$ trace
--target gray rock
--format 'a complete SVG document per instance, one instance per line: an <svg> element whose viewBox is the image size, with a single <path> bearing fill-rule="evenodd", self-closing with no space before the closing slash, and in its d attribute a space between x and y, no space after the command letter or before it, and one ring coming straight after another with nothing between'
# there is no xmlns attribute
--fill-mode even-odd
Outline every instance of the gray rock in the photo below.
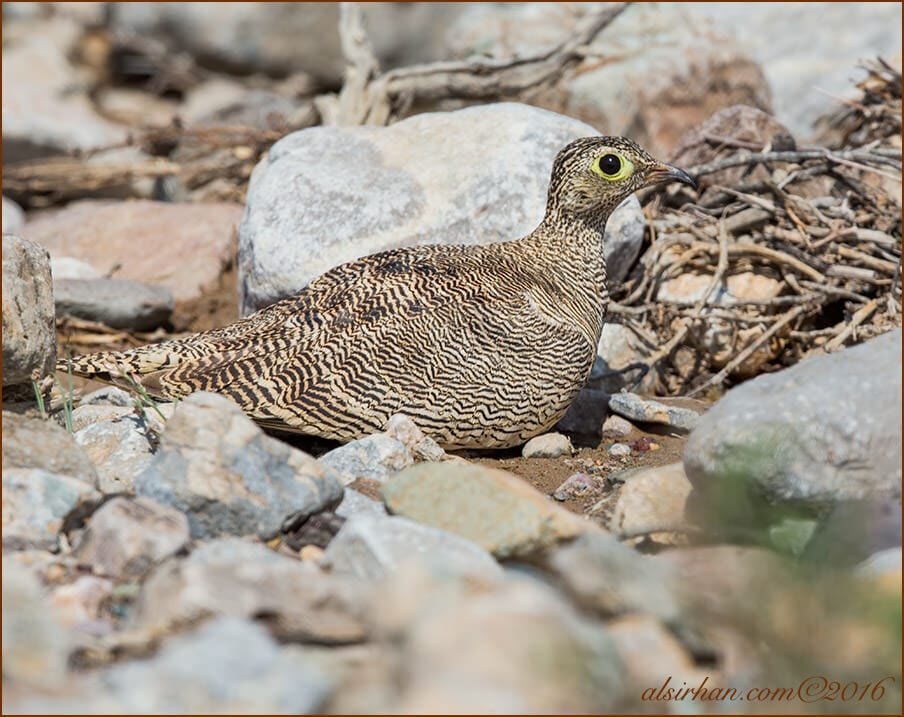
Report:
<svg viewBox="0 0 904 717"><path fill-rule="evenodd" d="M4 163L10 163L55 154L66 154L93 149L122 142L126 137L125 129L105 120L95 113L86 94L77 90L79 82L63 51L42 26L41 31L26 32L14 42L3 45L3 147Z"/></svg>
<svg viewBox="0 0 904 717"><path fill-rule="evenodd" d="M2 234L18 234L25 223L25 214L21 207L15 202L3 195L2 200Z"/></svg>
<svg viewBox="0 0 904 717"><path fill-rule="evenodd" d="M401 442L384 433L377 433L352 441L328 452L320 457L319 463L335 472L345 486L360 478L367 478L382 482L392 475L409 466L414 465L415 461L409 449Z"/></svg>
<svg viewBox="0 0 904 717"><path fill-rule="evenodd" d="M191 53L203 64L243 75L261 72L278 76L302 72L312 75L318 82L331 86L339 86L345 65L340 46L338 30L339 7L330 3L289 6L279 4L214 8L202 2L157 6L152 3L137 3L112 7L112 25L118 32L148 35L163 40L172 48ZM440 38L448 23L462 11L454 4L402 6L381 3L361 8L370 40L382 67L442 58Z"/></svg>
<svg viewBox="0 0 904 717"><path fill-rule="evenodd" d="M381 578L394 572L406 561L418 557L439 569L463 575L494 577L502 574L499 566L487 552L472 542L454 534L399 517L389 517L359 514L350 518L327 547L324 558L325 564L338 574L349 574L368 579Z"/></svg>
<svg viewBox="0 0 904 717"><path fill-rule="evenodd" d="M607 450L607 452L610 456L617 457L622 457L630 455L632 451L630 447L626 444L617 442L611 445Z"/></svg>
<svg viewBox="0 0 904 717"><path fill-rule="evenodd" d="M189 543L189 532L188 521L185 515L176 510L143 497L132 499L118 497L109 501L94 513L73 551L81 563L90 566L94 573L120 579L134 579L140 577L156 564L184 548Z"/></svg>
<svg viewBox="0 0 904 717"><path fill-rule="evenodd" d="M631 613L649 613L669 623L681 615L681 605L676 594L676 575L665 565L658 564L619 542L614 536L603 533L581 535L574 541L551 552L546 556L543 564L559 581L580 607L609 616Z"/></svg>
<svg viewBox="0 0 904 717"><path fill-rule="evenodd" d="M334 507L341 499L343 489L333 471L310 456L266 435L232 401L220 395L199 391L179 403L161 436L159 449L148 467L135 481L136 492L177 508L188 515L193 538L254 534L270 539L316 513Z"/></svg>
<svg viewBox="0 0 904 717"><path fill-rule="evenodd" d="M37 578L29 569L4 557L2 568L2 643L4 688L16 683L46 688L56 686L65 681L70 643L69 636L56 619ZM4 493L4 506L8 497ZM4 712L7 712L4 698Z"/></svg>
<svg viewBox="0 0 904 717"><path fill-rule="evenodd" d="M595 37L576 73L567 73L557 85L553 97L565 113L602 129L608 134L630 136L658 156L665 156L679 137L721 107L741 103L768 108L769 88L760 68L739 49L732 30L718 34L697 15L676 4L641 3L632 5ZM580 14L601 4L582 4L578 13L574 7L551 3L473 5L449 31L447 38L451 53L456 56L488 53L509 56L514 52L523 55L539 54L570 38Z"/></svg>
<svg viewBox="0 0 904 717"><path fill-rule="evenodd" d="M692 409L669 405L662 402L643 398L634 393L622 392L611 396L609 406L612 411L634 421L662 424L686 430L694 429L701 415Z"/></svg>
<svg viewBox="0 0 904 717"><path fill-rule="evenodd" d="M91 459L97 468L98 479L97 484L98 489L105 494L134 492L136 477L151 464L152 450L147 434L147 425L131 411L117 419L96 422L78 430L74 435L76 441Z"/></svg>
<svg viewBox="0 0 904 717"><path fill-rule="evenodd" d="M522 456L525 458L557 458L565 455L569 456L573 454L574 450L569 438L560 433L548 433L530 439L524 446L522 450Z"/></svg>
<svg viewBox="0 0 904 717"><path fill-rule="evenodd" d="M96 468L89 457L76 441L72 435L52 421L29 417L6 411L2 414L3 435L2 450L2 467L4 472L9 469L18 468L28 469L35 468L43 469L51 473L66 475L79 479L92 487L96 487L98 479Z"/></svg>
<svg viewBox="0 0 904 717"><path fill-rule="evenodd" d="M559 542L569 540L584 532L598 529L594 524L577 516L554 503L527 483L512 474L467 463L448 463L422 464L409 468L386 481L382 489L384 501L390 512L457 534L481 546L500 559L530 555L545 551Z"/></svg>
<svg viewBox="0 0 904 717"><path fill-rule="evenodd" d="M72 257L64 256L51 256L51 272L55 283L62 279L76 279L85 280L102 278L102 274L98 270L88 263Z"/></svg>
<svg viewBox="0 0 904 717"><path fill-rule="evenodd" d="M248 313L298 291L327 270L357 258L391 248L419 244L481 244L516 239L532 231L543 217L551 165L557 152L573 138L598 134L592 127L557 114L525 105L499 103L445 113L420 114L388 127L315 127L291 134L278 141L252 174L244 217L239 230L239 272L242 313ZM630 234L606 233L606 257L620 253L623 242L639 246L643 232L635 233L637 222L613 221ZM619 211L639 216L639 202L632 198Z"/></svg>
<svg viewBox="0 0 904 717"><path fill-rule="evenodd" d="M901 491L901 330L897 329L870 341L832 354L812 358L778 373L757 377L729 391L701 420L685 446L684 465L696 493L713 494L737 486L749 486L771 500L819 503L845 499L877 498L900 499Z"/></svg>
<svg viewBox="0 0 904 717"><path fill-rule="evenodd" d="M48 550L57 550L59 543L59 534L66 520L90 512L101 499L101 495L85 482L65 475L56 474L40 468L16 468L2 470L3 498L2 525L2 541L4 550L19 550L33 548Z"/></svg>
<svg viewBox="0 0 904 717"><path fill-rule="evenodd" d="M602 426L602 433L604 438L623 438L630 435L634 428L632 424L620 416L616 415L610 415L604 422Z"/></svg>
<svg viewBox="0 0 904 717"><path fill-rule="evenodd" d="M374 500L351 488L346 488L341 502L334 512L341 517L347 519L357 515L369 515L386 516L387 512L382 502Z"/></svg>
<svg viewBox="0 0 904 717"><path fill-rule="evenodd" d="M678 531L684 529L684 509L692 485L686 478L681 462L669 465L635 471L626 478L618 494L608 527L616 535L623 538L663 531Z"/></svg>
<svg viewBox="0 0 904 717"><path fill-rule="evenodd" d="M172 293L164 287L154 286L131 280L98 278L94 279L56 279L53 285L56 312L58 316L69 315L103 323L114 328L124 328L139 331L149 331L167 322L171 317L175 304Z"/></svg>
<svg viewBox="0 0 904 717"><path fill-rule="evenodd" d="M259 713L300 714L317 712L332 690L332 683L325 674L314 668L305 656L303 649L296 646L281 647L262 627L244 619L224 617L212 620L193 633L173 637L153 658L116 665L100 674L100 689L111 694L124 713L179 713L183 714L232 713Z"/></svg>
<svg viewBox="0 0 904 717"><path fill-rule="evenodd" d="M14 235L4 234L2 238L3 249L2 274L2 380L4 386L30 382L34 370L42 376L50 374L53 370L56 358L56 340L53 297L48 252L38 245Z"/></svg>
<svg viewBox="0 0 904 717"><path fill-rule="evenodd" d="M295 641L309 641L321 644L337 644L361 642L369 632L364 618L369 592L367 586L351 576L329 575L312 563L297 560L270 550L263 545L236 538L220 538L201 545L185 558L171 558L154 570L144 583L135 608L133 623L155 629L161 629L198 620L210 614L237 617L265 617L273 630Z"/></svg>

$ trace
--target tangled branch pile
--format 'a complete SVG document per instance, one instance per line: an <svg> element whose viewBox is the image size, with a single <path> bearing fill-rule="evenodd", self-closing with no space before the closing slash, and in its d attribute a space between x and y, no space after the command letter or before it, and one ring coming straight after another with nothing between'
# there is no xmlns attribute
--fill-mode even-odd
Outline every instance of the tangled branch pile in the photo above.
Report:
<svg viewBox="0 0 904 717"><path fill-rule="evenodd" d="M901 152L898 139L901 125L900 77L878 62L862 85L863 102L850 104L836 123L845 129L840 149L797 149L787 131L771 117L752 108L734 107L717 114L679 148L675 162L697 176L702 187L698 196L684 189L656 195L647 207L650 229L649 244L628 279L615 293L614 311L633 334L635 347L643 358L645 389L664 394L695 394L793 363L816 353L833 351L882 333L901 323Z"/></svg>

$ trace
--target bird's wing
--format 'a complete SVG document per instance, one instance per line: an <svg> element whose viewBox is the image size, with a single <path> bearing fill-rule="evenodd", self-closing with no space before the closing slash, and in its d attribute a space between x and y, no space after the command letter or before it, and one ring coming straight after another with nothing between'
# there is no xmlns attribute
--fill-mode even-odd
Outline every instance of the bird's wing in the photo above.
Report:
<svg viewBox="0 0 904 717"><path fill-rule="evenodd" d="M152 396L173 399L202 389L230 394L252 415L266 418L266 402L258 399L274 381L284 383L286 371L334 357L359 336L378 332L380 327L426 318L445 308L506 302L505 273L517 272L517 267L500 265L506 261L495 253L477 247L421 246L392 250L360 259L330 270L300 292L229 326L127 351L93 354L59 362L58 369L115 382L128 375L128 382L137 381ZM291 378L303 383L313 378L300 374ZM524 301L514 293L509 300Z"/></svg>

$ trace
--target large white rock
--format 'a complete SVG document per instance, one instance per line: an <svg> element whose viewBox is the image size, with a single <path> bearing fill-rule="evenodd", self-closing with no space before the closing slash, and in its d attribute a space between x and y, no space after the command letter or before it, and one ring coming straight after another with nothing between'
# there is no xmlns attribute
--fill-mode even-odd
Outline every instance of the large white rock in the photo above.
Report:
<svg viewBox="0 0 904 717"><path fill-rule="evenodd" d="M520 238L533 230L543 217L552 162L560 149L574 139L599 134L593 127L561 115L520 104L500 103L455 111L421 114L388 127L316 127L292 133L276 143L252 175L245 212L239 231L240 304L244 315L292 294L329 269L363 256L397 247L418 244L483 244ZM608 232L606 251L613 280L622 278L635 258L643 237L643 218L636 198L629 199L610 221L619 233Z"/></svg>

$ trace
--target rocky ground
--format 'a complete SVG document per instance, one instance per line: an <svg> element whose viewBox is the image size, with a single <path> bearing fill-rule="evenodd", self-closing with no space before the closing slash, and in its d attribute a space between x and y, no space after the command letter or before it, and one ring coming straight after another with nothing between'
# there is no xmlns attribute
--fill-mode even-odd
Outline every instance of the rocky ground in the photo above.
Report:
<svg viewBox="0 0 904 717"><path fill-rule="evenodd" d="M778 4L728 33L742 8L544 4L371 5L364 8L365 37L335 5L55 4L6 3L3 10L3 712L209 713L536 712L901 712L901 334L900 55L857 75L853 61L900 47L900 5L783 10ZM674 189L629 200L609 220L606 247L615 302L589 383L555 430L511 451L446 453L402 414L377 433L345 445L264 432L226 399L200 392L175 404L53 372L57 356L140 344L222 325L299 289L332 265L386 248L423 242L478 243L519 237L541 218L551 158L570 139L600 131L627 134L700 176L700 193ZM470 79L450 84L440 70L442 89L410 82L412 65L440 59L463 63ZM812 96L795 103L804 81L850 97L826 117ZM819 43L796 41L807 23L821 27ZM524 82L524 67L550 72L545 81ZM396 73L373 74L371 59ZM744 152L765 157L733 165Z"/></svg>

